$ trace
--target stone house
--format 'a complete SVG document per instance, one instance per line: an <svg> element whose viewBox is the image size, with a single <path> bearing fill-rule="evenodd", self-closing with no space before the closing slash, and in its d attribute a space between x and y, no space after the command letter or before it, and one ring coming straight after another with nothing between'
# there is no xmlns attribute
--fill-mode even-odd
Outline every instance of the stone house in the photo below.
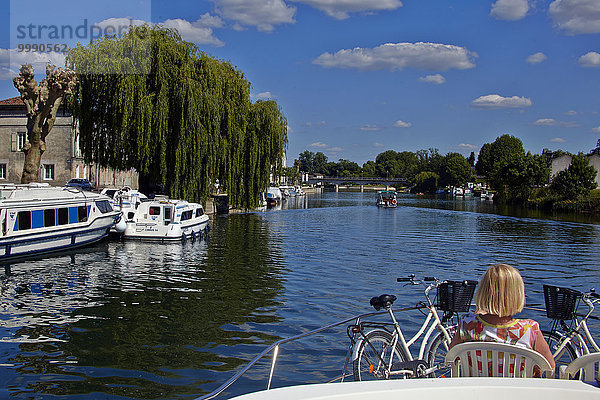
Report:
<svg viewBox="0 0 600 400"><path fill-rule="evenodd" d="M568 154L564 154L551 160L551 179L559 173L560 171L565 170L569 167L572 161L572 156ZM600 187L600 155L596 154L587 155L589 164L596 169L596 176L595 181L599 189Z"/></svg>
<svg viewBox="0 0 600 400"><path fill-rule="evenodd" d="M46 139L46 150L43 154L40 169L40 181L55 186L63 186L69 180L73 178L85 178L90 180L97 188L129 186L138 189L138 174L134 171L117 171L85 163L79 149L79 141L77 129L73 127L73 118L61 108L58 114L52 130ZM21 150L27 141L26 128L27 119L25 106L19 96L0 101L0 183L20 183L24 160L24 154Z"/></svg>

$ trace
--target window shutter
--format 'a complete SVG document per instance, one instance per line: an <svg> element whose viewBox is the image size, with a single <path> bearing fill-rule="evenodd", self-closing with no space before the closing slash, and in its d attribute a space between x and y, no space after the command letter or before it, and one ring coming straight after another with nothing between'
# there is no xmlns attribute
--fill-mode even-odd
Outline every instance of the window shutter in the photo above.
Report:
<svg viewBox="0 0 600 400"><path fill-rule="evenodd" d="M17 134L16 132L12 132L11 135L11 150L12 152L16 152L17 150Z"/></svg>

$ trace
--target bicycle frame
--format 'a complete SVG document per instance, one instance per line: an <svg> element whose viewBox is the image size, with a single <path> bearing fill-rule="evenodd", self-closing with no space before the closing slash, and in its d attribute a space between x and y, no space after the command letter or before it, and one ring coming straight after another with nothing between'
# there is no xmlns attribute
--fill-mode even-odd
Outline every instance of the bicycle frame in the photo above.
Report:
<svg viewBox="0 0 600 400"><path fill-rule="evenodd" d="M563 320L561 323L561 327L567 334L560 333L553 329L553 331L561 336L561 341L558 347L555 351L553 355L556 359L562 352L567 344L571 344L575 349L578 356L589 354L590 350L587 343L589 343L595 352L600 352L600 348L594 339L587 325L587 320L591 315L594 309L594 305L595 301L590 300L587 296L583 296L583 301L588 305L589 309L586 315L579 315L582 317L580 320L575 317L575 328L571 328L567 327Z"/></svg>
<svg viewBox="0 0 600 400"><path fill-rule="evenodd" d="M392 336L392 348L395 348L399 344L402 350L404 358L409 361L424 360L425 354L428 349L429 340L436 329L443 333L447 341L450 342L451 338L448 331L441 320L436 308L429 296L429 292L438 285L438 283L429 285L425 290L425 294L428 304L417 308L421 310L426 307L429 311L425 320L417 332L407 341L398 322L397 321L391 307L387 310L392 322L394 328L394 332ZM392 371L392 362L393 352L390 353L390 360L385 360L379 355L374 347L368 342L369 346L376 352L380 360L386 367L386 371L388 375L397 375L411 373L414 371L403 370ZM356 359L362 341L366 340L367 333L380 329L386 330L385 326L390 324L367 323L367 326L375 326L376 328L364 334L362 328L360 332L363 337L354 343L353 359ZM415 343L424 335L419 349L418 358L414 358L410 348ZM429 373L435 371L436 367L431 366L424 372Z"/></svg>

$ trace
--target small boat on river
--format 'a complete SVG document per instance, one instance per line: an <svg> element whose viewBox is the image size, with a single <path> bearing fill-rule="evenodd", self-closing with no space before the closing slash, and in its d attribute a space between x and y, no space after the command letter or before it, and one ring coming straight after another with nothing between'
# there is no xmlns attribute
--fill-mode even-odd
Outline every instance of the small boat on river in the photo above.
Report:
<svg viewBox="0 0 600 400"><path fill-rule="evenodd" d="M188 202L184 200L176 200L165 198L150 199L142 193L127 187L119 190L106 189L102 192L113 195L113 205L123 212L123 221L118 223L116 231L122 234L124 239L133 239L175 241L191 238L202 237L209 229L208 223L209 217L205 213L201 204Z"/></svg>
<svg viewBox="0 0 600 400"><path fill-rule="evenodd" d="M281 188L276 187L272 186L274 187L270 187L267 189L266 198L267 206L269 207L273 207L281 203L282 199L282 193L280 189Z"/></svg>
<svg viewBox="0 0 600 400"><path fill-rule="evenodd" d="M387 208L393 208L397 207L397 195L395 191L379 191L376 203L377 206Z"/></svg>
<svg viewBox="0 0 600 400"><path fill-rule="evenodd" d="M91 244L102 239L108 235L109 231L121 217L120 211L114 210L108 197L100 194L69 187L52 187L46 184L33 183L26 185L0 185L0 219L1 223L0 240L0 261L9 261L52 252L59 252Z"/></svg>

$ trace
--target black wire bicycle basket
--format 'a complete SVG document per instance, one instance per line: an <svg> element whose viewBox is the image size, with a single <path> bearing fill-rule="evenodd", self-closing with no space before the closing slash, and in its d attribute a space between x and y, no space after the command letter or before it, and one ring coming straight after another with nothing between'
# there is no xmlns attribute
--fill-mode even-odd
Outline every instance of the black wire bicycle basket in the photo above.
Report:
<svg viewBox="0 0 600 400"><path fill-rule="evenodd" d="M544 291L544 296L546 307L546 313L548 318L558 320L566 321L574 319L575 312L583 295L581 292L573 289L548 285L543 285Z"/></svg>
<svg viewBox="0 0 600 400"><path fill-rule="evenodd" d="M473 280L454 281L450 280L441 283L437 289L437 302L436 307L445 312L466 312L469 310L474 293L478 282Z"/></svg>

